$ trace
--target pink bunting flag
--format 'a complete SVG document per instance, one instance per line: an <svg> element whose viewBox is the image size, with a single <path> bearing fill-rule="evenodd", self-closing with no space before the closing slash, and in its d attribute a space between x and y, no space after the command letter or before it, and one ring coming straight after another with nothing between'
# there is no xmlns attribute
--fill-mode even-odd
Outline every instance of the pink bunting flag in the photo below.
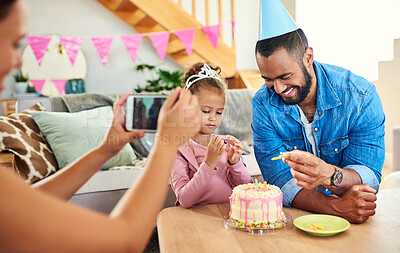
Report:
<svg viewBox="0 0 400 253"><path fill-rule="evenodd" d="M143 37L141 34L137 34L133 35L129 35L121 36L121 38L133 62L134 63L135 63L137 54Z"/></svg>
<svg viewBox="0 0 400 253"><path fill-rule="evenodd" d="M84 38L82 37L60 37L60 40L61 44L66 51L72 65L73 66L76 59L77 55L79 51Z"/></svg>
<svg viewBox="0 0 400 253"><path fill-rule="evenodd" d="M218 40L220 32L220 24L212 26L207 26L203 27L203 31L205 32L211 43L215 49L217 48Z"/></svg>
<svg viewBox="0 0 400 253"><path fill-rule="evenodd" d="M234 20L231 21L232 26L233 40L236 40L236 21Z"/></svg>
<svg viewBox="0 0 400 253"><path fill-rule="evenodd" d="M60 95L62 95L63 92L65 92L65 84L67 80L68 79L52 79L52 81L57 89Z"/></svg>
<svg viewBox="0 0 400 253"><path fill-rule="evenodd" d="M52 37L48 36L27 36L27 39L28 43L31 47L35 56L39 66L41 66L42 61L47 50L48 45Z"/></svg>
<svg viewBox="0 0 400 253"><path fill-rule="evenodd" d="M195 32L195 31L194 27L193 29L189 29L181 30L175 32L176 35L182 43L184 47L188 54L189 55L193 54L192 53L194 36Z"/></svg>
<svg viewBox="0 0 400 253"><path fill-rule="evenodd" d="M168 43L170 34L170 32L166 32L151 33L147 35L150 39L158 54L162 60L164 60Z"/></svg>
<svg viewBox="0 0 400 253"><path fill-rule="evenodd" d="M35 89L36 91L41 92L43 87L46 80L44 79L31 79L29 80L32 85Z"/></svg>
<svg viewBox="0 0 400 253"><path fill-rule="evenodd" d="M111 46L113 39L113 37L92 37L91 39L96 49L103 64L103 66L105 66L107 61Z"/></svg>

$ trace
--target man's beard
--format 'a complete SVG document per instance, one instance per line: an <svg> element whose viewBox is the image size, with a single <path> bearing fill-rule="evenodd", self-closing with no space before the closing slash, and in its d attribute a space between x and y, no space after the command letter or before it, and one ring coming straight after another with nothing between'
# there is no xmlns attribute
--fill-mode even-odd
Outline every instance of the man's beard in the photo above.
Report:
<svg viewBox="0 0 400 253"><path fill-rule="evenodd" d="M293 87L293 88L298 90L298 94L296 97L292 98L285 98L281 96L282 99L285 104L290 105L294 105L302 103L308 95L309 94L312 82L312 78L310 74L308 72L304 65L304 63L301 63L302 73L303 71L304 82L304 86L302 87L297 86Z"/></svg>

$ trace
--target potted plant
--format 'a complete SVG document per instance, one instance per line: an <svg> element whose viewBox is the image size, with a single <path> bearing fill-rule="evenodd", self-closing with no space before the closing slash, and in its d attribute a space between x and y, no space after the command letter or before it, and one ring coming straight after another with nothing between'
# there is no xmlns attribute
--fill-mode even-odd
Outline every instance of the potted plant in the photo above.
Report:
<svg viewBox="0 0 400 253"><path fill-rule="evenodd" d="M28 76L24 76L21 70L17 70L19 71L13 75L14 77L15 83L16 81L15 87L16 93L25 93L27 90L28 84L28 80L29 80Z"/></svg>
<svg viewBox="0 0 400 253"><path fill-rule="evenodd" d="M136 66L136 71L140 72L144 72L146 70L150 71L158 77L151 80L145 81L148 83L146 86L142 87L138 85L134 90L138 93L145 92L159 92L165 90L172 90L176 88L181 86L184 72L180 71L172 71L164 70L152 65L145 64L141 64Z"/></svg>

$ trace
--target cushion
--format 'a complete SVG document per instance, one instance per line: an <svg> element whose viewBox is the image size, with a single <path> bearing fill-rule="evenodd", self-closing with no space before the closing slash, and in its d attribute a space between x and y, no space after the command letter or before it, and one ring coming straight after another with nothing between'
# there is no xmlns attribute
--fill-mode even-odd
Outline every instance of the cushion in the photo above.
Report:
<svg viewBox="0 0 400 253"><path fill-rule="evenodd" d="M63 168L100 144L104 139L113 120L113 111L111 106L105 106L73 113L59 112L31 112L32 116L39 127L41 132L49 144L54 153L60 168ZM109 160L101 169L108 169L115 166L132 165L136 159L136 157L131 146L127 144L120 153Z"/></svg>
<svg viewBox="0 0 400 253"><path fill-rule="evenodd" d="M15 153L15 162L17 171L22 178L26 179L26 181L32 183L53 173L58 169L57 162L53 153L46 141L41 137L39 128L35 123L30 114L30 112L37 111L44 111L44 108L39 102L30 108L18 113L14 113L6 117L4 116L0 117L0 149Z"/></svg>

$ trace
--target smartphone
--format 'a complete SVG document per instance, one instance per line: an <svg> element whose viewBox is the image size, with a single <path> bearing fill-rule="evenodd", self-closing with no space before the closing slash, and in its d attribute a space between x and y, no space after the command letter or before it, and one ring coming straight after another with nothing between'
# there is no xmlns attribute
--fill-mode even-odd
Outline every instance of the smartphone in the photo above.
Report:
<svg viewBox="0 0 400 253"><path fill-rule="evenodd" d="M146 132L156 132L157 128L157 123L160 110L168 95L150 95L132 95L128 96L126 106L126 118L125 127L127 131L142 130Z"/></svg>

